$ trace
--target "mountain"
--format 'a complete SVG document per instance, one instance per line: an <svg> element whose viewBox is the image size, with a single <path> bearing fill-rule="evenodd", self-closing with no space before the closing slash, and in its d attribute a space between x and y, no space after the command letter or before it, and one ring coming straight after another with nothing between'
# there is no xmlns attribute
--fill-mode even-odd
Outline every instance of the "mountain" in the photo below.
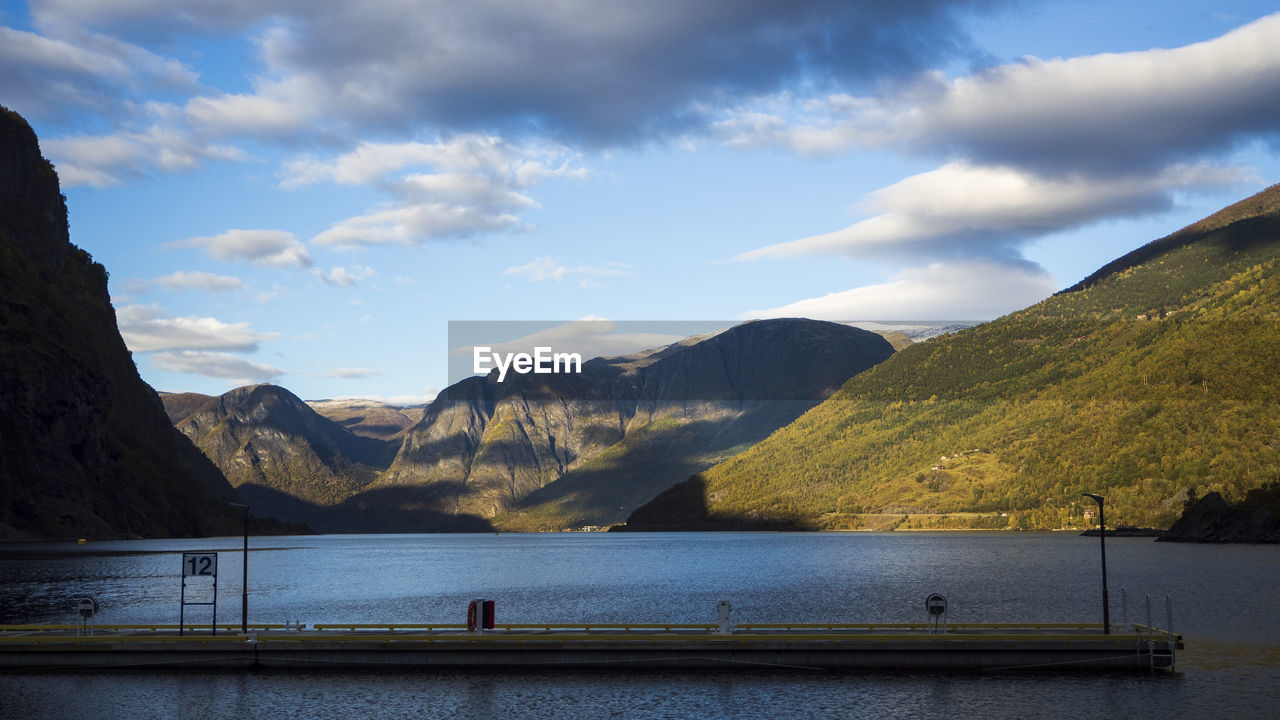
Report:
<svg viewBox="0 0 1280 720"><path fill-rule="evenodd" d="M265 384L238 388L215 398L191 393L162 395L177 428L220 468L232 484L257 513L285 520L312 521L312 508L336 505L369 485L390 464L398 445L357 435L315 412L312 408L283 387Z"/></svg>
<svg viewBox="0 0 1280 720"><path fill-rule="evenodd" d="M632 356L594 359L583 364L581 374L513 375L498 383L496 373L464 380L444 390L408 432L391 468L370 488L433 488L441 511L484 517L502 529L550 530L615 522L677 481L749 446L825 398L848 378L888 358L894 352L888 341L875 333L834 323L797 319L748 322L709 337L696 338Z"/></svg>
<svg viewBox="0 0 1280 720"><path fill-rule="evenodd" d="M763 523L822 529L1001 528L1083 527L1093 506L1081 493L1099 493L1107 497L1107 520L1131 525L1169 527L1190 495L1212 492L1237 501L1253 488L1280 477L1280 413L1274 412L1280 399L1280 271L1280 186L1273 187L1116 260L1076 285L1029 308L977 326L911 345L876 367L851 379L832 397L754 447L690 479L636 514L646 527L751 526Z"/></svg>
<svg viewBox="0 0 1280 720"><path fill-rule="evenodd" d="M400 407L377 401L361 399L349 399L329 400L306 401L313 410L357 435L385 441L399 440L406 431L423 417L426 406Z"/></svg>
<svg viewBox="0 0 1280 720"><path fill-rule="evenodd" d="M239 499L217 468L171 425L155 392L141 380L120 335L107 290L107 271L69 240L66 208L53 166L41 157L35 133L18 114L0 107L0 408L0 539L188 536L239 533L242 512L225 504Z"/></svg>
<svg viewBox="0 0 1280 720"><path fill-rule="evenodd" d="M166 413L173 424L177 425L202 407L214 399L215 397L198 393L174 393L161 391L158 394L164 406Z"/></svg>

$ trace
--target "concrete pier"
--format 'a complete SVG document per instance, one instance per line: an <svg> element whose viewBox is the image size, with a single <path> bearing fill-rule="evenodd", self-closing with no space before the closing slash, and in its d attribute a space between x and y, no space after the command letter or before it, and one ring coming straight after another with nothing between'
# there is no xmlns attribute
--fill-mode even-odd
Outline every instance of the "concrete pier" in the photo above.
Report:
<svg viewBox="0 0 1280 720"><path fill-rule="evenodd" d="M395 668L591 669L837 670L1065 671L1130 672L1172 668L1182 637L1142 625L1104 635L1099 624L954 624L941 633L920 624L789 624L741 625L722 633L714 625L501 625L478 634L454 625L372 625L352 624L282 630L260 626L240 635L238 625L211 636L208 625L178 637L176 626L116 626L96 628L94 636L79 636L62 626L0 626L0 670L268 668Z"/></svg>

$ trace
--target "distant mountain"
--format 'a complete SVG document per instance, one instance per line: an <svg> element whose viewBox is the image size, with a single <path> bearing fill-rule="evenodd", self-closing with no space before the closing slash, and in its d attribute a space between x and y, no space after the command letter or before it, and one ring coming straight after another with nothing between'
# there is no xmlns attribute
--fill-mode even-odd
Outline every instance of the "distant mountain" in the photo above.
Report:
<svg viewBox="0 0 1280 720"><path fill-rule="evenodd" d="M579 374L510 376L500 384L495 375L467 379L444 390L409 431L393 464L371 488L432 487L438 494L440 511L484 517L503 529L543 530L614 523L673 483L751 445L822 400L848 378L890 357L891 344L875 333L833 323L799 319L748 322L718 334L627 357L590 360Z"/></svg>
<svg viewBox="0 0 1280 720"><path fill-rule="evenodd" d="M326 400L306 401L313 410L357 435L385 441L399 440L407 429L423 418L426 406L400 407L373 400L353 399Z"/></svg>
<svg viewBox="0 0 1280 720"><path fill-rule="evenodd" d="M396 444L356 435L319 414L285 388L266 384L237 388L216 398L191 394L165 394L163 398L178 429L195 443L221 470L257 513L285 520L311 522L311 507L334 506L368 486L395 456Z"/></svg>
<svg viewBox="0 0 1280 720"><path fill-rule="evenodd" d="M53 167L41 157L35 133L19 115L0 107L0 408L0 539L198 536L239 532L242 512L226 505L239 499L216 467L171 425L155 392L141 380L120 335L108 296L106 270L69 241L66 208Z"/></svg>
<svg viewBox="0 0 1280 720"><path fill-rule="evenodd" d="M1036 305L991 322L911 345L880 365L851 379L837 394L759 444L688 481L635 514L649 527L688 528L692 523L662 519L684 518L719 527L768 524L831 529L1084 527L1093 504L1080 493L1099 492L1107 498L1107 520L1117 524L1168 527L1191 494L1215 492L1233 501L1280 474L1280 352L1280 186L1275 186L1114 261L1076 285Z"/></svg>

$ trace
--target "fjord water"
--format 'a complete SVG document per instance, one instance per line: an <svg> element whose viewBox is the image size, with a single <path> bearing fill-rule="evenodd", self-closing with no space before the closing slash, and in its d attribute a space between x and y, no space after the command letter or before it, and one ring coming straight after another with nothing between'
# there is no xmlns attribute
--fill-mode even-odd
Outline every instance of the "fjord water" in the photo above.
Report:
<svg viewBox="0 0 1280 720"><path fill-rule="evenodd" d="M1128 590L1128 621L1146 621L1142 595L1152 595L1155 625L1165 625L1164 596L1173 596L1175 628L1188 642L1173 676L1112 676L1062 673L856 674L756 671L725 673L618 673L596 668L550 672L302 671L32 674L0 675L0 716L30 718L273 717L683 717L696 718L841 717L1270 717L1280 702L1280 547L1159 544L1143 538L1108 538L1107 553L1114 623L1122 620L1121 586ZM952 622L1101 621L1098 540L1057 533L888 534L676 533L669 534L407 535L252 538L249 562L251 622L463 622L469 598L496 599L498 622L714 622L717 599L733 601L736 622L924 621L924 597L935 591L948 596ZM73 621L74 598L89 595L99 600L102 624L178 621L181 551L219 550L218 622L240 622L240 538L213 539L0 545L0 623ZM208 622L210 608L192 607L188 619Z"/></svg>

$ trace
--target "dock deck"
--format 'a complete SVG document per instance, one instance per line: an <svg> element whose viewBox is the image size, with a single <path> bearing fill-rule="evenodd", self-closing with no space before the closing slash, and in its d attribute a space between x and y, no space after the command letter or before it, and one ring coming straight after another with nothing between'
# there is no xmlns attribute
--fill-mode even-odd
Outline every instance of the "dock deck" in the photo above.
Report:
<svg viewBox="0 0 1280 720"><path fill-rule="evenodd" d="M89 636L77 625L0 625L0 671L235 668L386 668L602 669L893 670L1146 672L1172 668L1184 642L1178 634L1137 624L1105 634L1100 623L989 623L949 624L943 633L925 624L845 623L741 623L725 633L712 624L501 624L478 633L461 624L390 624L344 623L307 626L252 625L242 634L240 625L219 625L214 635L209 625L188 625L180 636L177 624L97 625Z"/></svg>

